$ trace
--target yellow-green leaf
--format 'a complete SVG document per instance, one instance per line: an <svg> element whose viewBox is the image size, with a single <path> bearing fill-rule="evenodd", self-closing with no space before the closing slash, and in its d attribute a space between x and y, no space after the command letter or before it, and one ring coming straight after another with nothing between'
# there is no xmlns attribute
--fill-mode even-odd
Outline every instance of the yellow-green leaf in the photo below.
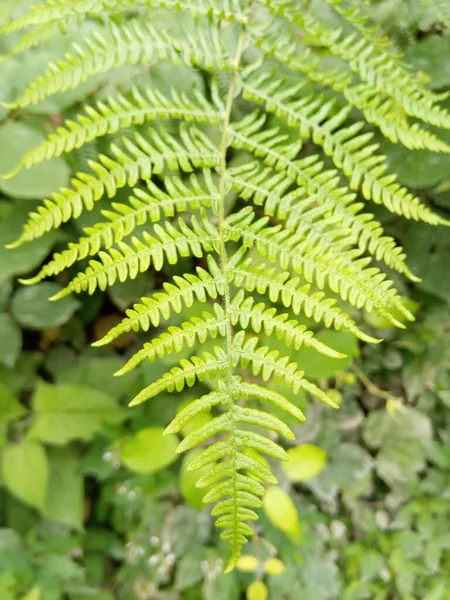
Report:
<svg viewBox="0 0 450 600"><path fill-rule="evenodd" d="M317 476L323 469L327 463L327 453L322 449L312 444L302 444L287 451L290 458L289 461L283 462L282 467L288 478L294 482L302 482Z"/></svg>
<svg viewBox="0 0 450 600"><path fill-rule="evenodd" d="M286 491L277 486L271 486L266 492L263 502L264 511L272 524L293 539L298 539L301 534L301 529L298 512L293 501Z"/></svg>
<svg viewBox="0 0 450 600"><path fill-rule="evenodd" d="M134 471L141 473L150 473L161 469L167 466L176 460L178 456L176 451L179 441L176 435L163 436L164 429L159 427L151 427L141 430L124 442L121 449L121 460L125 466Z"/></svg>
<svg viewBox="0 0 450 600"><path fill-rule="evenodd" d="M12 494L24 502L40 510L44 509L47 494L49 478L49 469L47 456L45 450L40 444L34 443L22 443L20 444L9 444L3 449L2 458L2 477L7 488Z"/></svg>
<svg viewBox="0 0 450 600"><path fill-rule="evenodd" d="M211 469L211 464L198 469L192 470L188 469L189 465L195 460L198 455L202 453L201 449L196 449L189 452L184 456L180 472L180 489L185 500L188 504L197 510L201 511L205 506L202 499L210 488L200 488L196 486L199 479Z"/></svg>

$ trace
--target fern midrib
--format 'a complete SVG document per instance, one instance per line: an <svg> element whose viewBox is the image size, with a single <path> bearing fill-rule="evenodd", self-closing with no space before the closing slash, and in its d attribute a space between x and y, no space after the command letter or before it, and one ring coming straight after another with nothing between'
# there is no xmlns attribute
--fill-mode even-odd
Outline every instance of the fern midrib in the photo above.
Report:
<svg viewBox="0 0 450 600"><path fill-rule="evenodd" d="M236 422L234 412L234 403L232 391L233 387L233 342L234 336L233 331L230 280L228 257L226 247L226 239L228 238L226 222L225 199L227 192L227 160L226 156L229 142L229 132L234 95L239 77L239 69L244 49L246 30L242 28L239 37L233 62L233 71L226 98L222 128L222 135L219 150L219 197L217 209L218 215L219 256L224 278L224 305L226 324L225 348L228 366L225 381L228 392L228 400L227 404L230 421L230 437L233 455L229 457L233 465L232 489L233 515L233 538L230 542L232 547L232 556L226 571L233 569L236 560L239 533L237 471L238 467L236 458L238 447L236 432Z"/></svg>

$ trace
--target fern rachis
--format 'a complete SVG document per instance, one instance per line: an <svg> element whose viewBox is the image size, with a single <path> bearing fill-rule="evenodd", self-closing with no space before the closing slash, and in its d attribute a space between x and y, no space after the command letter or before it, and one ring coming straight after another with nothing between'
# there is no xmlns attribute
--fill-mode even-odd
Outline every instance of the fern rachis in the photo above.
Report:
<svg viewBox="0 0 450 600"><path fill-rule="evenodd" d="M105 15L103 31L90 33L68 54L53 64L9 108L22 111L53 94L76 87L96 74L137 64L151 72L155 64L169 62L200 71L208 89L166 90L137 85L93 102L79 115L51 133L43 144L25 155L14 173L109 135L109 149L90 162L90 172L75 173L70 187L55 192L30 218L14 247L33 240L92 209L105 196L113 199L120 187L135 187L127 202L113 202L101 222L85 230L82 237L54 256L27 284L55 275L83 260L90 261L57 297L84 290L91 293L149 270L160 270L184 257L203 261L192 273L185 273L126 311L125 319L94 345L107 344L126 331L148 331L164 327L164 320L198 304L203 312L157 333L118 371L120 376L147 360L153 361L200 345L206 347L171 369L131 401L134 406L164 391L179 391L200 381L213 381L215 389L186 406L167 428L167 433L177 433L201 411L212 411L213 419L183 439L179 452L207 444L190 468L211 467L198 485L212 487L205 496L231 549L230 569L234 566L252 528L266 486L276 481L270 470L246 453L247 448L283 460L288 457L278 438L293 439L292 431L266 408L271 404L301 421L305 416L289 397L245 378L279 382L295 395L300 390L337 409L324 390L310 381L290 355L301 346L335 358L341 355L319 341L297 318L301 314L325 326L349 331L364 342L375 342L340 305L340 300L377 312L398 327L411 316L391 282L375 260L414 280L399 246L365 208L371 200L404 217L437 225L445 222L399 184L389 173L367 121L393 142L447 153L450 147L421 125L431 124L450 129L450 115L439 104L439 97L421 86L375 30L343 0L325 0L346 24L345 30L333 30L308 10L308 3L281 0L49 0L5 27L5 34L31 28L12 50L13 55L32 47L74 23ZM341 62L332 72L322 62L319 48L325 48ZM304 156L302 143L313 143L318 153ZM323 166L329 157L336 169ZM354 120L352 109L360 112L360 120ZM288 350L279 354L280 340Z"/></svg>

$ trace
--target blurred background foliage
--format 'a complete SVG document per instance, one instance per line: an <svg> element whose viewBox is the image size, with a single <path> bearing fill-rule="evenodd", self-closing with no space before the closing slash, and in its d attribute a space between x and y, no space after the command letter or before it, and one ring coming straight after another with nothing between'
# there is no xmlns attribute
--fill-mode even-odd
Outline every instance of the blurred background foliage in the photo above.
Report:
<svg viewBox="0 0 450 600"><path fill-rule="evenodd" d="M55 304L47 301L64 283L65 277L26 288L17 279L36 270L52 250L72 239L79 229L97 221L100 210L108 206L106 199L76 222L12 252L3 246L17 237L28 212L59 186L68 184L72 172L86 168L91 153L112 139L97 140L82 150L48 162L0 184L0 594L1 600L258 600L448 600L450 596L450 280L450 237L447 229L400 221L376 206L371 207L391 235L400 240L409 255L409 266L423 281L413 286L392 274L418 320L406 331L394 331L373 314L354 315L385 342L379 346L360 345L346 332L325 331L318 336L350 357L340 362L302 349L292 357L342 406L337 413L299 397L295 400L307 411L307 423L294 426L297 439L288 450L292 460L278 469L279 484L268 490L255 539L248 545L235 573L223 575L223 549L195 483L200 474L187 471L193 453L181 459L175 454L176 437L162 438L163 428L196 391L158 398L131 410L125 406L134 393L159 376L158 365L149 364L118 380L112 376L143 341L130 334L117 339L111 347L96 349L89 346L119 320L125 309L142 296L160 287L165 277L194 267L185 259L165 274L151 272L92 297L68 298ZM436 91L450 90L450 33L424 0L383 0L371 2L370 10L416 70ZM130 72L124 69L107 78L99 78L26 111L10 115L0 107L0 172L7 172L22 154L82 105L116 89L126 90ZM426 202L450 217L450 159L424 151L411 151L382 142L391 168ZM0 64L0 99L6 101L17 95L48 61L64 53L77 34L63 35L29 54ZM180 82L164 64L141 74L145 84L202 86L202 78L189 72ZM0 22L30 7L34 1L3 0L0 6ZM0 51L5 54L15 39L0 39ZM83 26L102 28L101 19Z"/></svg>

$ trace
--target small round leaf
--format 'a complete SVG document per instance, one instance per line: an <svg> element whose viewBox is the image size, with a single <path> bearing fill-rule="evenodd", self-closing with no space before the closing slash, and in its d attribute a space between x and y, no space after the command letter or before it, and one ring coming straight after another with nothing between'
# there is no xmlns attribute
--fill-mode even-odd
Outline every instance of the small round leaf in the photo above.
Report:
<svg viewBox="0 0 450 600"><path fill-rule="evenodd" d="M248 587L246 595L247 600L268 600L268 590L265 584L261 581L255 581Z"/></svg>

